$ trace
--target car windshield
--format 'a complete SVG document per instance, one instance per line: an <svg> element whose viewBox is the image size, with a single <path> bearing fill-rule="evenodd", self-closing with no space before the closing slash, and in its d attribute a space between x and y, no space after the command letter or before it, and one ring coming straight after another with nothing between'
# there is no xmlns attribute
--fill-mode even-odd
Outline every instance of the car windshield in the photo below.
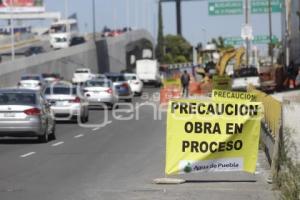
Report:
<svg viewBox="0 0 300 200"><path fill-rule="evenodd" d="M234 72L234 76L237 77L251 77L258 76L258 73L257 68L253 67L249 68L243 68L239 70L237 70Z"/></svg>
<svg viewBox="0 0 300 200"><path fill-rule="evenodd" d="M57 78L60 76L56 74L43 74L43 76L42 74L43 78Z"/></svg>
<svg viewBox="0 0 300 200"><path fill-rule="evenodd" d="M50 32L53 33L65 33L66 31L66 25L62 24L58 24L60 25L54 25L50 28Z"/></svg>
<svg viewBox="0 0 300 200"><path fill-rule="evenodd" d="M121 76L108 76L109 79L114 82L119 82L126 81L124 76L120 75Z"/></svg>
<svg viewBox="0 0 300 200"><path fill-rule="evenodd" d="M40 78L39 76L23 76L22 78L21 76L21 80L38 80L39 82Z"/></svg>
<svg viewBox="0 0 300 200"><path fill-rule="evenodd" d="M45 94L48 95L73 95L77 94L77 90L76 88L64 87L51 87L53 88L48 87L47 89L46 87Z"/></svg>
<svg viewBox="0 0 300 200"><path fill-rule="evenodd" d="M110 87L111 85L109 81L95 81L97 80L93 81L95 80L86 82L86 86L89 87Z"/></svg>
<svg viewBox="0 0 300 200"><path fill-rule="evenodd" d="M36 103L36 94L34 93L5 93L7 92L1 93L0 91L0 105L35 105Z"/></svg>

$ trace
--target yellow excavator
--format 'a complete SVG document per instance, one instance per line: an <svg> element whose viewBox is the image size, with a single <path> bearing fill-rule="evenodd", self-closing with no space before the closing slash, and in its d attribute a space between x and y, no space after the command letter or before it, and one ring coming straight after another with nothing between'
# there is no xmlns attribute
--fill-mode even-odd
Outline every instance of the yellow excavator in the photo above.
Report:
<svg viewBox="0 0 300 200"><path fill-rule="evenodd" d="M242 59L245 53L245 48L243 47L241 47L237 49L232 48L224 50L221 52L221 56L218 62L216 67L218 71L218 75L220 76L224 76L225 74L225 72L229 62L234 58L236 62L235 61L234 70L240 69L241 63L242 63Z"/></svg>

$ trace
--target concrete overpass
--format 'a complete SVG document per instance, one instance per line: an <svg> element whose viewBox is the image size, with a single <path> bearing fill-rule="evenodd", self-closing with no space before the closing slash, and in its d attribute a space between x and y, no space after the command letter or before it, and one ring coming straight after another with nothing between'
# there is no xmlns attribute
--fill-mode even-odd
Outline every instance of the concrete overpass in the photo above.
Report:
<svg viewBox="0 0 300 200"><path fill-rule="evenodd" d="M153 48L154 40L150 33L146 31L142 30L136 30L138 31L133 31L114 38L108 38L97 42L97 50L99 58L98 62L99 64L99 72L103 73L106 72L119 72L125 70L132 71L136 64L129 61L133 55L135 60L141 59L143 57L142 53L144 49L148 49L152 50Z"/></svg>
<svg viewBox="0 0 300 200"><path fill-rule="evenodd" d="M95 42L91 41L81 45L37 55L18 59L12 62L8 62L0 64L1 71L0 74L0 87L7 87L15 86L21 75L29 73L58 73L67 80L71 80L74 72L77 68L87 67L92 69L93 73L115 72L119 72L127 69L131 71L134 67L134 63L130 65L130 57L135 57L138 59L142 58L141 53L145 47L147 49L152 48L153 42L152 36L146 30L138 30L136 31L129 32L117 37L111 38L105 38Z"/></svg>

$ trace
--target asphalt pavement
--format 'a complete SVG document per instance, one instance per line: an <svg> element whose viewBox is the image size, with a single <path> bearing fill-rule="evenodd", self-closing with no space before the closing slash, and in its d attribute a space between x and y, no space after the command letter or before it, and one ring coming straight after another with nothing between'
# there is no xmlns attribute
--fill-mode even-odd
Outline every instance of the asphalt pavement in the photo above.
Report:
<svg viewBox="0 0 300 200"><path fill-rule="evenodd" d="M134 110L130 111L122 110L127 107L123 105L116 111L108 111L106 120L106 111L99 109L90 111L90 118L89 127L82 127L74 123L58 123L56 133L57 139L46 144L40 144L33 139L0 139L0 200L113 200L128 199L190 200L194 199L227 200L241 199L250 200L267 200L276 199L270 185L265 180L268 174L264 153L260 153L257 173L253 175L241 173L196 174L191 177L184 177L191 181L181 185L157 185L153 183L154 179L164 177L166 114L162 114L161 120L158 114L154 112L153 105L158 105L156 89L147 89L144 95L135 99L133 103Z"/></svg>

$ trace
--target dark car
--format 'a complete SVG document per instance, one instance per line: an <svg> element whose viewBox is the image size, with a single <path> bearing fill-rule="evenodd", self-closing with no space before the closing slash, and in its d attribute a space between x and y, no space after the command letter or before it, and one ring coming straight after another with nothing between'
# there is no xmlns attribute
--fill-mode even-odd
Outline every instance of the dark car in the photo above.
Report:
<svg viewBox="0 0 300 200"><path fill-rule="evenodd" d="M85 43L86 41L84 37L74 37L71 42L71 46L73 46Z"/></svg>
<svg viewBox="0 0 300 200"><path fill-rule="evenodd" d="M44 47L38 46L32 46L34 47L29 47L25 52L24 54L26 57L38 54L45 52L43 48Z"/></svg>
<svg viewBox="0 0 300 200"><path fill-rule="evenodd" d="M130 87L130 86L126 80L124 74L118 73L108 73L106 74L105 74L107 78L111 80L113 82L113 86L116 88L118 95L119 100L124 100L127 102L132 102L133 97L133 93Z"/></svg>

